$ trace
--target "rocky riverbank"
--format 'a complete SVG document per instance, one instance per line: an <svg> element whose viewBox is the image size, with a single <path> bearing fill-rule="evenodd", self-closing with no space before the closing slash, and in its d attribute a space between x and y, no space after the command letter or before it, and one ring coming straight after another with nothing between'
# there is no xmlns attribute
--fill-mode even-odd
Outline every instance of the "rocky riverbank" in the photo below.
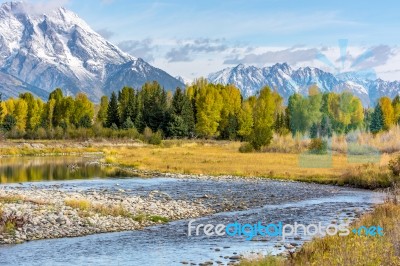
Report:
<svg viewBox="0 0 400 266"><path fill-rule="evenodd" d="M111 232L140 229L144 227L173 220L198 217L213 213L213 210L196 201L174 200L164 193L153 191L145 196L133 196L128 194L122 189L115 192L90 190L86 191L65 191L59 188L38 188L32 186L28 187L0 187L0 244L10 244L39 239L82 236L97 233Z"/></svg>

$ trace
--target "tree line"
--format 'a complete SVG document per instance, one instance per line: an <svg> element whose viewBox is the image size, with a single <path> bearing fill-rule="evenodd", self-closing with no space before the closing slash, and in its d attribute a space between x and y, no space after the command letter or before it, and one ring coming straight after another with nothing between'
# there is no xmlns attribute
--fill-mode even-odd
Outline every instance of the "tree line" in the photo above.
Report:
<svg viewBox="0 0 400 266"><path fill-rule="evenodd" d="M61 88L54 89L45 102L29 93L20 94L18 98L12 98L2 101L0 96L0 122L2 131L9 137L38 138L66 138L87 136L110 137L137 137L141 134L149 136L155 134L160 138L206 138L248 141L256 149L269 144L274 134L308 135L312 138L328 138L334 134L344 134L357 129L369 131L375 134L388 129L394 125L400 123L400 96L395 97L392 101L389 97L381 97L374 109L363 109L360 99L348 92L338 93L320 93L316 86L310 86L308 96L297 94L291 95L286 106L281 95L267 87L262 88L257 95L244 99L239 89L232 85L212 84L201 78L195 81L184 90L178 88L173 92L164 90L157 82L148 82L139 89L125 87L109 96L103 96L99 104L92 103L85 94L79 93L75 97L63 95Z"/></svg>

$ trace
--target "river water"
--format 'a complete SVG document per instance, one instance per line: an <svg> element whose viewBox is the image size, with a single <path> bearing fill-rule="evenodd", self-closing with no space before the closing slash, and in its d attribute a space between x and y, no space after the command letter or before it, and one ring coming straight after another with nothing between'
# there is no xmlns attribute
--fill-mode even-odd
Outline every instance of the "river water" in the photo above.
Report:
<svg viewBox="0 0 400 266"><path fill-rule="evenodd" d="M266 180L192 179L153 177L155 178L108 178L102 169L87 171L83 168L94 166L81 161L81 171L89 175L76 174L75 179L65 173L70 170L71 162L58 164L57 172L69 177L52 178L50 174L32 179L21 180L9 177L2 169L8 169L4 161L0 166L1 181L7 180L3 186L17 186L28 189L32 186L39 187L54 187L67 190L122 190L134 195L145 195L155 191L164 193L175 199L183 199L193 201L200 201L216 210L216 214L200 218L192 222L193 226L201 224L227 224L237 222L243 224L253 224L260 221L264 224L281 222L285 224L303 223L307 225L320 222L324 225L333 223L350 222L358 215L371 209L373 204L381 202L383 198L382 194L365 190L304 183ZM203 234L188 236L188 220L181 220L136 231L100 234L81 237L34 241L16 245L0 245L0 265L181 265L187 263L194 265L205 262L225 264L232 262L231 258L236 255L254 256L258 254L276 254L285 251L283 244L300 245L312 238L303 235L299 238L289 237L283 242L278 238L256 238L251 241L246 240L244 236L207 236ZM19 164L25 173L33 170L25 164ZM33 166L40 170L40 162ZM14 163L12 172L15 173L16 167Z"/></svg>

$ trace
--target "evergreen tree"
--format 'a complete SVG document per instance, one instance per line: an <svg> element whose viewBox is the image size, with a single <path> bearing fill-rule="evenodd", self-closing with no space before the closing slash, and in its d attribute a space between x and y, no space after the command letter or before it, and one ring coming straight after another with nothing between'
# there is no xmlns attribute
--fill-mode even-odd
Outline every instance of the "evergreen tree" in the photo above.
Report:
<svg viewBox="0 0 400 266"><path fill-rule="evenodd" d="M85 114L84 116L80 118L78 126L84 128L90 128L92 125L92 119L89 114Z"/></svg>
<svg viewBox="0 0 400 266"><path fill-rule="evenodd" d="M4 118L4 120L2 126L5 131L10 131L15 128L17 124L17 120L14 115L10 114L6 114Z"/></svg>
<svg viewBox="0 0 400 266"><path fill-rule="evenodd" d="M3 113L2 98L2 94L0 91L0 123L1 125L1 120Z"/></svg>
<svg viewBox="0 0 400 266"><path fill-rule="evenodd" d="M128 117L133 121L135 118L135 92L133 88L129 87L125 87L120 91L118 93L118 97L120 117L120 124L122 124L126 121Z"/></svg>
<svg viewBox="0 0 400 266"><path fill-rule="evenodd" d="M281 112L276 114L274 129L277 134L281 135L285 135L289 133L288 122L287 115L284 113L286 112Z"/></svg>
<svg viewBox="0 0 400 266"><path fill-rule="evenodd" d="M321 121L320 132L320 136L322 137L326 137L331 138L333 134L332 126L328 115L324 114Z"/></svg>
<svg viewBox="0 0 400 266"><path fill-rule="evenodd" d="M52 120L52 124L54 127L58 126L61 121L62 121L64 116L63 103L63 93L61 89L59 88L57 88L49 94L49 96L48 100L54 100L54 107Z"/></svg>
<svg viewBox="0 0 400 266"><path fill-rule="evenodd" d="M167 113L167 93L161 88L160 84L155 81L153 82L144 84L142 88L141 95L142 112L141 113L142 126L148 127L154 132L161 130L165 132L166 126L169 122L166 115Z"/></svg>
<svg viewBox="0 0 400 266"><path fill-rule="evenodd" d="M383 113L380 104L378 103L375 108L374 112L372 114L371 119L370 130L373 134L377 134L378 132L382 131L385 125L384 122Z"/></svg>
<svg viewBox="0 0 400 266"><path fill-rule="evenodd" d="M189 132L188 125L181 116L175 115L176 114L171 114L167 127L167 132L169 136L174 137L187 137Z"/></svg>
<svg viewBox="0 0 400 266"><path fill-rule="evenodd" d="M319 138L320 133L319 132L319 125L317 123L313 123L310 129L310 138L315 139L315 138Z"/></svg>
<svg viewBox="0 0 400 266"><path fill-rule="evenodd" d="M239 129L238 117L232 114L228 116L228 123L225 127L223 131L221 133L223 137L223 139L234 140L237 138L237 133Z"/></svg>
<svg viewBox="0 0 400 266"><path fill-rule="evenodd" d="M311 125L311 121L308 110L309 106L309 101L301 95L296 93L290 96L288 102L289 117L290 125L290 129L293 136L299 133L304 134L309 129Z"/></svg>
<svg viewBox="0 0 400 266"><path fill-rule="evenodd" d="M177 88L173 96L170 110L169 114L170 120L167 126L167 132L169 136L178 137L189 137L193 135L194 131L194 117L190 99L180 88Z"/></svg>
<svg viewBox="0 0 400 266"><path fill-rule="evenodd" d="M137 90L135 95L135 107L136 113L134 118L132 121L134 122L135 126L138 130L142 132L145 128L145 126L142 118L143 108L142 99L141 94L139 90Z"/></svg>
<svg viewBox="0 0 400 266"><path fill-rule="evenodd" d="M109 104L107 110L107 116L106 123L106 127L111 128L119 128L119 121L120 123L119 113L118 102L117 97L115 92L112 92Z"/></svg>
<svg viewBox="0 0 400 266"><path fill-rule="evenodd" d="M130 117L127 117L126 121L123 123L122 128L125 129L131 129L135 127L134 123L133 122Z"/></svg>
<svg viewBox="0 0 400 266"><path fill-rule="evenodd" d="M398 95L393 99L392 104L394 112L394 117L395 123L400 124L400 95Z"/></svg>

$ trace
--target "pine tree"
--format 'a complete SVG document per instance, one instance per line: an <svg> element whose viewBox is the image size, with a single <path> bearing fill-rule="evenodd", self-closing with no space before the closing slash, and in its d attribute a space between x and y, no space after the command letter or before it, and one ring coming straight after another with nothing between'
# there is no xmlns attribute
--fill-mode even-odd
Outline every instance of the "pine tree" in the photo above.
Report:
<svg viewBox="0 0 400 266"><path fill-rule="evenodd" d="M17 120L14 115L10 114L6 114L8 115L5 115L4 120L2 126L5 131L10 131L15 128L17 124Z"/></svg>
<svg viewBox="0 0 400 266"><path fill-rule="evenodd" d="M309 108L309 103L308 99L297 93L290 96L288 101L288 105L290 126L291 131L293 136L299 133L305 133L309 129L311 125L311 121L308 110Z"/></svg>
<svg viewBox="0 0 400 266"><path fill-rule="evenodd" d="M320 136L322 137L326 137L331 138L332 136L332 126L328 115L324 114L321 121L320 130Z"/></svg>
<svg viewBox="0 0 400 266"><path fill-rule="evenodd" d="M135 92L133 88L129 87L125 87L120 91L118 92L119 112L120 112L119 117L120 115L120 124L122 124L126 121L128 117L133 121L135 118Z"/></svg>
<svg viewBox="0 0 400 266"><path fill-rule="evenodd" d="M392 104L394 112L394 115L395 123L400 124L400 95L398 95L393 99Z"/></svg>
<svg viewBox="0 0 400 266"><path fill-rule="evenodd" d="M154 132L161 130L165 132L166 126L169 122L166 116L167 112L167 94L165 90L161 88L160 84L155 81L153 82L144 84L142 87L141 96L141 103L142 107L141 117L142 123L144 127L148 127Z"/></svg>
<svg viewBox="0 0 400 266"><path fill-rule="evenodd" d="M310 138L315 139L315 138L319 138L320 133L319 130L319 125L317 123L313 123L310 129Z"/></svg>
<svg viewBox="0 0 400 266"><path fill-rule="evenodd" d="M0 123L1 125L1 120L3 113L2 98L2 94L0 91Z"/></svg>
<svg viewBox="0 0 400 266"><path fill-rule="evenodd" d="M169 122L167 126L167 135L175 137L191 137L194 132L194 117L192 108L190 100L188 96L179 88L177 88L173 96L170 110L169 111Z"/></svg>
<svg viewBox="0 0 400 266"><path fill-rule="evenodd" d="M53 116L52 120L52 124L55 128L63 119L64 115L62 103L63 99L63 93L61 89L59 88L57 88L49 94L49 96L48 100L53 100L55 101L54 106Z"/></svg>
<svg viewBox="0 0 400 266"><path fill-rule="evenodd" d="M112 92L109 104L107 110L107 116L106 123L106 127L111 128L111 127L118 128L119 128L119 121L120 123L119 113L118 102L117 97L115 92Z"/></svg>
<svg viewBox="0 0 400 266"><path fill-rule="evenodd" d="M78 127L86 128L90 128L92 125L92 119L89 114L85 114L84 116L80 118L79 122Z"/></svg>
<svg viewBox="0 0 400 266"><path fill-rule="evenodd" d="M383 130L384 126L384 122L383 113L380 105L379 102L376 106L371 118L370 130L373 134L377 134L379 132Z"/></svg>
<svg viewBox="0 0 400 266"><path fill-rule="evenodd" d="M134 123L133 122L130 117L127 117L126 121L122 124L122 128L125 129L131 129L135 127Z"/></svg>

